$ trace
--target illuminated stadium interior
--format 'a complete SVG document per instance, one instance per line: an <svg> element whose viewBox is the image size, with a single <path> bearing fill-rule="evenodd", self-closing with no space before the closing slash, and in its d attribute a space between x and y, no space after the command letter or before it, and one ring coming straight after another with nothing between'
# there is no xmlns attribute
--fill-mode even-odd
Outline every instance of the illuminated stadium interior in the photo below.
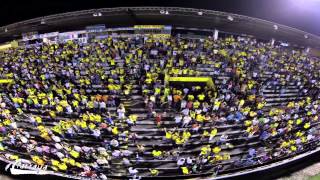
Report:
<svg viewBox="0 0 320 180"><path fill-rule="evenodd" d="M2 44L0 48L0 160L11 174L28 174L79 179L180 179L195 178L220 179L237 178L247 175L266 171L298 161L319 151L319 136L320 84L319 37L293 28L262 20L234 14L206 10L182 8L143 7L137 8L120 8L80 11L37 18L1 27L0 37Z"/></svg>

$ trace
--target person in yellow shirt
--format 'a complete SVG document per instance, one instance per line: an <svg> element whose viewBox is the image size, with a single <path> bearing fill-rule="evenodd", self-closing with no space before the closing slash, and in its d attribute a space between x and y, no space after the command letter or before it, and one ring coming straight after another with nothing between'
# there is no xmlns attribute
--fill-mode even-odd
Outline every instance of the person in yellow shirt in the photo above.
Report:
<svg viewBox="0 0 320 180"><path fill-rule="evenodd" d="M112 129L112 133L115 135L118 135L119 133L118 128L117 127L113 127Z"/></svg>
<svg viewBox="0 0 320 180"><path fill-rule="evenodd" d="M87 108L92 109L94 108L94 102L92 101L88 101L87 106Z"/></svg>
<svg viewBox="0 0 320 180"><path fill-rule="evenodd" d="M193 101L194 99L194 95L190 94L188 96L187 95L188 101Z"/></svg>
<svg viewBox="0 0 320 180"><path fill-rule="evenodd" d="M57 107L56 105L56 110L58 113L62 113L63 111L63 107L59 105Z"/></svg>
<svg viewBox="0 0 320 180"><path fill-rule="evenodd" d="M209 141L213 140L213 138L217 135L217 131L218 132L216 128L215 128L211 130L210 134Z"/></svg>
<svg viewBox="0 0 320 180"><path fill-rule="evenodd" d="M212 150L213 153L218 154L221 150L221 148L219 147L214 147Z"/></svg>
<svg viewBox="0 0 320 180"><path fill-rule="evenodd" d="M80 153L74 150L72 150L71 149L70 154L73 158L78 158L80 155Z"/></svg>
<svg viewBox="0 0 320 180"><path fill-rule="evenodd" d="M186 141L182 138L180 137L178 137L175 139L175 143L178 145L184 144L185 142Z"/></svg>
<svg viewBox="0 0 320 180"><path fill-rule="evenodd" d="M246 120L244 123L246 127L247 125L247 127L252 125L252 121L251 120Z"/></svg>
<svg viewBox="0 0 320 180"><path fill-rule="evenodd" d="M92 122L95 120L95 115L91 113L89 113L88 117L89 115L89 121Z"/></svg>
<svg viewBox="0 0 320 180"><path fill-rule="evenodd" d="M73 100L72 103L73 107L78 108L79 106L79 101L75 100Z"/></svg>
<svg viewBox="0 0 320 180"><path fill-rule="evenodd" d="M215 100L214 103L213 111L214 109L214 111L219 110L220 104L221 106L221 101L217 100Z"/></svg>
<svg viewBox="0 0 320 180"><path fill-rule="evenodd" d="M81 121L81 125L80 126L83 130L87 129L87 123L85 121Z"/></svg>
<svg viewBox="0 0 320 180"><path fill-rule="evenodd" d="M50 129L53 129L51 130L59 134L62 134L62 130L60 125L56 125Z"/></svg>
<svg viewBox="0 0 320 180"><path fill-rule="evenodd" d="M190 110L189 114L190 112L190 117L194 119L196 118L196 112L195 112L191 110Z"/></svg>
<svg viewBox="0 0 320 180"><path fill-rule="evenodd" d="M187 140L191 137L191 133L189 131L185 130L185 132L184 130L182 135L183 139Z"/></svg>
<svg viewBox="0 0 320 180"><path fill-rule="evenodd" d="M155 158L160 158L162 156L162 152L160 151L154 150L153 149L152 154Z"/></svg>
<svg viewBox="0 0 320 180"><path fill-rule="evenodd" d="M96 127L97 126L93 123L89 123L89 128L90 130L94 130Z"/></svg>
<svg viewBox="0 0 320 180"><path fill-rule="evenodd" d="M211 150L210 145L208 145L201 148L201 150L200 155L204 155L204 156L208 155L208 152L209 154Z"/></svg>
<svg viewBox="0 0 320 180"><path fill-rule="evenodd" d="M193 106L196 110L197 109L200 107L200 103L197 99L193 104Z"/></svg>
<svg viewBox="0 0 320 180"><path fill-rule="evenodd" d="M200 102L204 101L205 97L206 96L202 93L197 96L199 101L202 101Z"/></svg>
<svg viewBox="0 0 320 180"><path fill-rule="evenodd" d="M157 169L149 169L152 176L158 176L159 172Z"/></svg>
<svg viewBox="0 0 320 180"><path fill-rule="evenodd" d="M199 122L203 122L204 120L204 116L200 114L197 114L196 117L196 121Z"/></svg>
<svg viewBox="0 0 320 180"><path fill-rule="evenodd" d="M223 154L222 158L223 156L223 160L226 160L224 161L229 160L231 159L231 157L229 153L228 153L224 153L226 154Z"/></svg>
<svg viewBox="0 0 320 180"><path fill-rule="evenodd" d="M297 147L293 145L291 147L290 145L290 149L293 153L294 152L297 150Z"/></svg>
<svg viewBox="0 0 320 180"><path fill-rule="evenodd" d="M59 161L52 159L51 162L52 166L58 167L59 163Z"/></svg>
<svg viewBox="0 0 320 180"><path fill-rule="evenodd" d="M36 116L35 119L38 124L42 123L42 118L40 116Z"/></svg>
<svg viewBox="0 0 320 180"><path fill-rule="evenodd" d="M304 124L304 128L306 129L310 128L310 122Z"/></svg>
<svg viewBox="0 0 320 180"><path fill-rule="evenodd" d="M223 159L224 158L220 155L218 154L216 155L215 156L215 161L222 161Z"/></svg>
<svg viewBox="0 0 320 180"><path fill-rule="evenodd" d="M182 172L184 175L188 175L189 173L189 169L186 167L181 167Z"/></svg>
<svg viewBox="0 0 320 180"><path fill-rule="evenodd" d="M259 110L263 108L265 106L266 102L259 102L257 106L257 110L258 108Z"/></svg>
<svg viewBox="0 0 320 180"><path fill-rule="evenodd" d="M172 138L172 132L170 131L166 131L166 128L165 131L165 137L168 141L169 140Z"/></svg>
<svg viewBox="0 0 320 180"><path fill-rule="evenodd" d="M68 167L67 166L65 163L59 163L58 166L59 170L64 171L66 171Z"/></svg>
<svg viewBox="0 0 320 180"><path fill-rule="evenodd" d="M296 121L296 125L300 125L302 123L302 119L300 118L299 117Z"/></svg>
<svg viewBox="0 0 320 180"><path fill-rule="evenodd" d="M88 121L89 119L89 117L88 112L79 116L82 117L83 122L84 121Z"/></svg>

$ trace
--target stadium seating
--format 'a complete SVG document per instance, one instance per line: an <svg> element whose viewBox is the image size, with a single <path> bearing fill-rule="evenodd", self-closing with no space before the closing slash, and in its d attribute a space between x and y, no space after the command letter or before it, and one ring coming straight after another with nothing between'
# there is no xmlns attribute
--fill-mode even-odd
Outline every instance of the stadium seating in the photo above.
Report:
<svg viewBox="0 0 320 180"><path fill-rule="evenodd" d="M38 165L47 165L50 170L70 175L101 178L112 177L116 178L127 177L184 177L203 174L216 175L231 173L268 164L309 151L317 147L319 136L319 78L320 62L318 58L309 56L302 50L295 50L260 42L254 39L245 37L240 38L228 37L214 41L209 37L205 39L192 39L175 37L139 39L109 37L103 40L94 40L86 45L72 40L63 44L40 44L29 47L21 47L0 52L0 74L3 79L14 79L13 83L1 84L0 128L1 132L0 156L11 161L18 159L26 159ZM166 77L211 77L216 88L211 88L197 82L189 83L166 83ZM150 50L157 50L156 55Z"/></svg>

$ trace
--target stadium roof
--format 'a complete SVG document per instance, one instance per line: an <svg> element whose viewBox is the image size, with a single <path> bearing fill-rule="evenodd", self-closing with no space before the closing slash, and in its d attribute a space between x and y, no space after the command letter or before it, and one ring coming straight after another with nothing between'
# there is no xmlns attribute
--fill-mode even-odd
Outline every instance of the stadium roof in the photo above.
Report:
<svg viewBox="0 0 320 180"><path fill-rule="evenodd" d="M10 40L20 38L22 33L37 31L41 33L57 31L67 31L84 29L85 26L97 24L106 24L107 27L131 26L137 24L156 24L171 25L181 27L203 28L210 29L217 29L226 32L231 32L239 34L245 34L252 35L259 38L268 40L272 38L290 43L308 47L320 48L320 37L297 29L271 22L246 16L210 10L188 8L170 7L121 7L117 8L113 8L95 9L71 12L41 17L20 22L1 27L0 28L0 38L1 42ZM101 16L93 16L94 13L101 13ZM160 13L161 9L169 12L167 13Z"/></svg>

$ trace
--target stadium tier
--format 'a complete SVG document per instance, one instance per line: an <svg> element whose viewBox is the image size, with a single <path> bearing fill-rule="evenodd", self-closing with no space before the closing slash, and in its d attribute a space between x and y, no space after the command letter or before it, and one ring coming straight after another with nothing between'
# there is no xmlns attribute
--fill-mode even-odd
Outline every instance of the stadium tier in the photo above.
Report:
<svg viewBox="0 0 320 180"><path fill-rule="evenodd" d="M175 29L170 26L150 26L135 26L132 33L127 32L133 29L118 29L108 33L103 27L94 26L99 30L62 33L53 33L49 36L31 34L25 36L16 47L7 47L0 51L0 158L4 163L20 163L20 169L27 169L23 164L38 168L37 173L72 178L126 179L155 178L186 178L204 176L211 178L226 178L234 174L248 172L312 152L319 147L319 92L320 59L311 55L303 48L287 46L282 43L260 40L251 36L223 34L217 37L204 35L174 33Z"/></svg>

